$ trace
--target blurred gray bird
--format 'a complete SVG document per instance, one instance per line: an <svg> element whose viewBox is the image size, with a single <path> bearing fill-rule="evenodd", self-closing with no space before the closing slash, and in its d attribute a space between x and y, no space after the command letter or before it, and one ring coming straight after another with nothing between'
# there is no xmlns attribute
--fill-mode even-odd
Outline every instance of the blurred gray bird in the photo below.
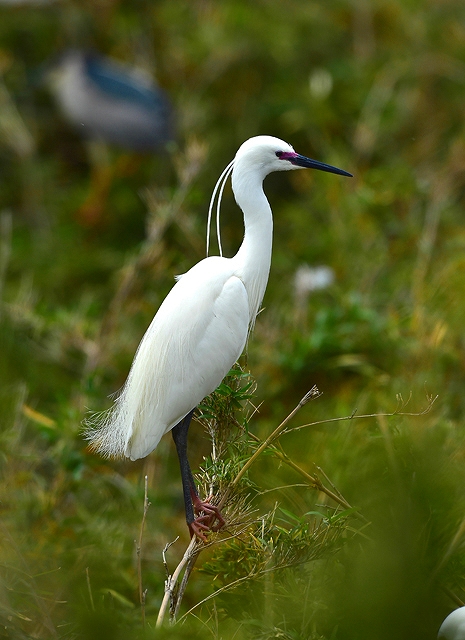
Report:
<svg viewBox="0 0 465 640"><path fill-rule="evenodd" d="M139 70L131 68L111 59L80 50L69 50L61 56L49 75L50 87L65 117L83 137L108 143L130 150L139 152L160 151L174 138L173 110L167 95Z"/></svg>
<svg viewBox="0 0 465 640"><path fill-rule="evenodd" d="M442 639L447 640L465 640L465 607L462 607L455 610L446 617L439 630L438 635L438 640Z"/></svg>

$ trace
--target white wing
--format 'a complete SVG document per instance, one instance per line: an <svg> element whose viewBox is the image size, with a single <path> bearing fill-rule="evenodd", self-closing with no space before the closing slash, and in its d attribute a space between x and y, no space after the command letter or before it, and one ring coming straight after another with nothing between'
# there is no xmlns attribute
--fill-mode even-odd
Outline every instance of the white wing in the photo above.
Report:
<svg viewBox="0 0 465 640"><path fill-rule="evenodd" d="M140 344L126 383L114 406L96 429L92 429L88 436L100 452L109 455L125 455L133 459L144 457L154 449L163 435L173 427L206 396L216 388L243 351L246 342L249 322L249 306L245 285L235 276L229 258L210 257L197 264L178 281L160 307Z"/></svg>

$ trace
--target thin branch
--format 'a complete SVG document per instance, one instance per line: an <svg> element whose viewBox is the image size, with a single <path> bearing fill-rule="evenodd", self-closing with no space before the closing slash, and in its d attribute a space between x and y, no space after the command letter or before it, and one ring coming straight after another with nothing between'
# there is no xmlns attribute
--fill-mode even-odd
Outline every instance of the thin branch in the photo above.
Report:
<svg viewBox="0 0 465 640"><path fill-rule="evenodd" d="M274 566L263 569L256 572L251 571L247 575L237 579L230 583L220 588L194 605L179 619L178 624L196 609L200 606L224 592L235 588L245 581L263 576L269 573L273 572L277 569L281 570L295 566L293 562L287 562L289 563L284 563L278 566Z"/></svg>
<svg viewBox="0 0 465 640"><path fill-rule="evenodd" d="M318 398L321 394L315 385L300 401L296 407L291 412L266 439L258 448L254 453L247 461L238 473L228 488L220 501L218 507L220 510L227 500L232 489L238 484L240 480L262 452L282 433L288 423L303 406L312 399Z"/></svg>
<svg viewBox="0 0 465 640"><path fill-rule="evenodd" d="M309 485L313 488L324 493L342 507L346 509L351 509L353 508L336 488L321 468L316 466L317 470L321 472L332 487L333 487L334 491L327 488L318 477L310 474L297 465L294 461L289 458L280 445L276 445L270 444L269 447L275 457L277 457L279 460L292 468L308 482L305 486ZM248 436L260 444L260 438L251 432L248 432ZM354 514L365 522L367 521L358 511ZM220 504L224 504L225 500Z"/></svg>
<svg viewBox="0 0 465 640"><path fill-rule="evenodd" d="M181 561L172 576L169 573L165 552L180 538L178 537L172 542L166 544L162 554L167 577L165 584L165 593L159 613L156 625L157 628L161 627L168 608L172 611L171 622L175 622L176 620L186 587L193 568L202 550L217 544L216 540L202 545L195 551L196 538L192 538ZM221 544L239 536L249 527L251 523L247 523L241 530L225 538L221 538ZM178 591L176 592L176 586L180 575L185 566L185 572Z"/></svg>
<svg viewBox="0 0 465 640"><path fill-rule="evenodd" d="M193 552L188 560L187 564L181 583L174 599L175 601L171 618L171 622L175 622L177 617L188 581L201 551L217 543L216 540L203 545L197 549L199 550ZM222 543L240 536L250 525L248 522L243 529L230 536L221 539L221 543Z"/></svg>
<svg viewBox="0 0 465 640"><path fill-rule="evenodd" d="M274 441L282 435L317 425L343 421L352 420L356 414L356 409L348 416L321 420L291 428L286 428L289 422L302 406L312 399L321 395L316 386L308 392L291 413L287 417L258 448L248 461L244 465L222 497L218 506L221 510L229 496L231 489L235 486L258 457L267 447L271 449L274 455L293 469L308 481L312 487L324 493L338 504L346 509L353 508L331 482L324 472L320 470L331 485L334 491L325 486L316 475L310 475L290 459L281 448L273 445ZM400 410L408 404L412 396L405 402L399 393L397 399L398 405L394 412L387 413L365 414L357 415L358 419L370 418L391 417L396 415L417 417L428 414L439 395L427 397L428 403L427 407L419 412L404 412ZM250 437L259 443L259 438L249 431ZM366 522L366 520L360 513L356 511L357 516Z"/></svg>
<svg viewBox="0 0 465 640"><path fill-rule="evenodd" d="M462 542L465 532L465 518L460 524L458 528L444 555L438 564L432 575L432 579L434 579L449 559L451 555L455 552Z"/></svg>
<svg viewBox="0 0 465 640"><path fill-rule="evenodd" d="M189 559L177 594L173 613L172 614L172 622L175 622L180 608L183 597L189 578L197 560L202 549L203 548L199 548L197 552L192 555Z"/></svg>
<svg viewBox="0 0 465 640"><path fill-rule="evenodd" d="M173 597L177 582L182 571L189 561L194 551L197 541L195 535L191 540L187 548L181 561L176 568L172 576L168 575L165 584L165 591L162 603L159 612L156 624L156 628L160 628L163 623L166 612Z"/></svg>
<svg viewBox="0 0 465 640"><path fill-rule="evenodd" d="M426 208L423 228L418 243L418 252L415 267L413 271L411 291L414 304L413 322L420 328L424 318L425 308L425 285L436 242L438 229L441 217L453 198L454 176L442 171L431 178L431 189L429 203Z"/></svg>
<svg viewBox="0 0 465 640"><path fill-rule="evenodd" d="M465 606L465 602L461 599L459 597L446 587L442 586L442 590L446 593L458 607L462 607Z"/></svg>
<svg viewBox="0 0 465 640"><path fill-rule="evenodd" d="M284 462L307 480L312 487L324 493L335 502L346 509L352 509L353 507L343 497L339 491L335 492L325 486L317 476L309 474L295 463L282 451L276 448L273 452L278 458ZM357 512L358 516L365 521L365 518Z"/></svg>
<svg viewBox="0 0 465 640"><path fill-rule="evenodd" d="M151 503L148 500L148 477L146 474L145 479L144 506L138 542L136 544L137 566L139 593L139 599L141 607L142 619L143 626L145 627L145 603L147 590L143 590L142 581L142 562L141 557L143 533L146 520L147 513Z"/></svg>
<svg viewBox="0 0 465 640"><path fill-rule="evenodd" d="M328 482L336 494L342 499L343 499L343 497L341 493L338 489L330 479L323 469L319 466L315 464L315 469L316 467L317 472L322 474L327 482Z"/></svg>
<svg viewBox="0 0 465 640"><path fill-rule="evenodd" d="M276 487L273 487L269 489L262 490L256 495L261 496L271 493L275 491L282 491L287 489L296 488L307 488L309 484L305 483L296 483L292 484L289 484Z"/></svg>
<svg viewBox="0 0 465 640"><path fill-rule="evenodd" d="M92 611L95 611L94 601L93 598L90 581L89 569L87 566L86 571L86 578L89 595L91 607Z"/></svg>
<svg viewBox="0 0 465 640"><path fill-rule="evenodd" d="M439 396L437 394L436 396L428 398L428 406L423 410L419 412L405 412L398 410L388 413L378 413L357 415L356 419L377 418L384 417L405 416L419 417L428 414L431 410L435 402ZM351 415L342 417L325 419L301 425L288 429L283 432L285 434L300 430L304 428L325 424L350 420L353 420L355 416L355 411Z"/></svg>
<svg viewBox="0 0 465 640"><path fill-rule="evenodd" d="M166 543L166 544L162 552L163 561L164 569L165 567L165 571L167 578L169 575L169 571L167 562L166 558L166 554L167 550L179 540L179 536L177 536L172 542Z"/></svg>
<svg viewBox="0 0 465 640"><path fill-rule="evenodd" d="M231 583L225 585L197 603L190 609L180 618L178 622L180 622L190 614L197 608L208 601L214 598L219 594L234 588L246 581L255 577L261 574L256 574L252 572L237 579ZM273 568L263 571L262 574L266 571L274 570L274 566Z"/></svg>

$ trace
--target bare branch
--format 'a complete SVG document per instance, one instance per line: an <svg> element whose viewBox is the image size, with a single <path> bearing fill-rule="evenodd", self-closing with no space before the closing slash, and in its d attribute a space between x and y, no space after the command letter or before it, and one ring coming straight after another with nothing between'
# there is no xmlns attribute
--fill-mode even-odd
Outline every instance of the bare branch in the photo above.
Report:
<svg viewBox="0 0 465 640"><path fill-rule="evenodd" d="M94 601L93 598L90 581L89 569L90 568L86 567L86 578L89 595L90 602L92 611L95 611Z"/></svg>
<svg viewBox="0 0 465 640"><path fill-rule="evenodd" d="M147 514L150 503L148 500L148 477L146 474L145 479L144 502L143 515L140 529L138 542L136 544L137 566L139 593L139 599L141 607L142 619L143 626L145 627L145 603L147 590L143 590L142 581L142 577L141 554L143 533Z"/></svg>
<svg viewBox="0 0 465 640"><path fill-rule="evenodd" d="M193 537L188 546L181 561L176 568L172 576L168 575L165 584L165 593L159 612L156 624L157 629L162 626L166 612L173 597L180 574L189 561L193 554L197 557L199 552L194 551L197 543L196 537ZM171 543L165 547L164 551L174 543Z"/></svg>
<svg viewBox="0 0 465 640"><path fill-rule="evenodd" d="M399 416L405 416L420 417L429 413L438 397L438 395L434 396L427 396L428 406L420 412L406 412L396 409L395 411L388 413L378 413L357 415L357 419L388 417ZM322 424L326 424L350 420L354 419L356 409L351 415L342 417L325 419L297 426L283 431L280 435L286 434L306 428L316 426Z"/></svg>
<svg viewBox="0 0 465 640"><path fill-rule="evenodd" d="M294 409L258 448L241 469L231 484L231 488L235 487L246 472L259 456L283 431L288 423L303 406L312 399L317 398L321 395L316 386L314 386L300 401ZM221 510L229 495L229 492L227 490L218 506Z"/></svg>

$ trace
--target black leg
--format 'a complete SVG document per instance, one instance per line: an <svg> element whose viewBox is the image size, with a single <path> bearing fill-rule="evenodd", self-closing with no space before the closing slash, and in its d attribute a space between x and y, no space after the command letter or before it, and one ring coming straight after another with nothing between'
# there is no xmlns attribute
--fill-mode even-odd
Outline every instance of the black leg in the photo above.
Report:
<svg viewBox="0 0 465 640"><path fill-rule="evenodd" d="M176 447L179 460L186 513L186 520L189 527L194 520L193 495L198 496L197 491L188 460L187 453L187 443L188 431L193 414L195 409L192 409L172 430L172 434Z"/></svg>
<svg viewBox="0 0 465 640"><path fill-rule="evenodd" d="M217 530L223 526L225 522L220 512L216 506L210 504L208 500L204 501L200 500L188 460L187 451L187 445L188 431L193 414L195 409L192 409L172 430L172 435L175 443L180 465L186 516L186 520L192 537L194 534L205 542L207 541L204 531ZM196 519L195 513L200 514ZM215 521L217 521L217 525L213 526Z"/></svg>

